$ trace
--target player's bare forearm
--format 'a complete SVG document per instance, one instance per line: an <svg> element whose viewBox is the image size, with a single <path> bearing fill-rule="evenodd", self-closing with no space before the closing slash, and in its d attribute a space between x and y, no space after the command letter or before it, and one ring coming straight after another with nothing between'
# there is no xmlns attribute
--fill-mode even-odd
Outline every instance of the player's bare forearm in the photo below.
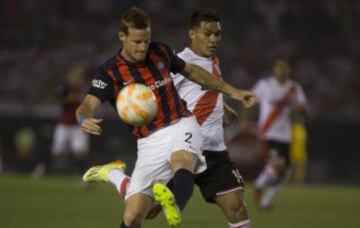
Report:
<svg viewBox="0 0 360 228"><path fill-rule="evenodd" d="M182 74L189 79L200 85L213 90L227 94L228 94L226 90L227 89L228 89L225 85L226 83L222 80L217 79L207 71L200 67L196 65L188 63L186 63L186 66L184 71Z"/></svg>
<svg viewBox="0 0 360 228"><path fill-rule="evenodd" d="M76 112L76 116L78 121L81 126L82 131L86 133L96 135L100 135L102 131L102 129L99 124L102 122L102 119L98 119L92 118L92 116L95 110L101 103L99 99L92 95L87 95L81 105L77 108Z"/></svg>
<svg viewBox="0 0 360 228"><path fill-rule="evenodd" d="M257 101L256 96L252 92L245 90L238 89L232 86L221 79L217 79L211 74L202 68L194 64L186 63L185 69L182 73L184 76L198 84L210 89L220 92L229 96L230 98L241 101L246 108L252 107Z"/></svg>
<svg viewBox="0 0 360 228"><path fill-rule="evenodd" d="M76 116L78 121L80 120L78 119L82 116L87 118L92 117L92 115L96 108L100 105L100 101L94 96L90 95L87 95L84 99L83 101L77 109L76 112Z"/></svg>

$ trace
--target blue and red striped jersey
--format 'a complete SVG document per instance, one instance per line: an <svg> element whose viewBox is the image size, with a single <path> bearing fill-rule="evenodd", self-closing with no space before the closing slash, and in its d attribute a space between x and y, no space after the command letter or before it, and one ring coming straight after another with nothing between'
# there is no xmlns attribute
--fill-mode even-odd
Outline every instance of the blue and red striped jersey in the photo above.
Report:
<svg viewBox="0 0 360 228"><path fill-rule="evenodd" d="M92 81L92 86L88 93L97 97L103 102L108 101L115 109L116 105L116 99L119 92L123 87L131 83L141 83L147 85L155 94L159 109L153 121L144 126L138 127L129 126L136 137L140 138L145 137L158 129L172 124L182 117L189 116L193 114L187 110L185 101L180 98L173 83L170 72L176 73L184 71L185 63L182 59L175 55L172 49L164 43L154 42L150 42L148 53L143 63L133 63L126 60L120 55L121 50L113 57L100 66Z"/></svg>

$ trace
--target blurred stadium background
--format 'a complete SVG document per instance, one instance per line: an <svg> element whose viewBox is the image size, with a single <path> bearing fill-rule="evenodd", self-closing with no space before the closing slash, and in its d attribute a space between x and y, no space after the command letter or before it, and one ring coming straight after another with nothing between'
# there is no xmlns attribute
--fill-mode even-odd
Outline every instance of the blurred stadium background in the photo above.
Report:
<svg viewBox="0 0 360 228"><path fill-rule="evenodd" d="M303 185L290 187L278 198L280 208L271 215L260 214L248 200L255 227L360 227L360 222L356 216L360 211L360 139L360 31L357 24L360 19L360 1L354 0L245 0L241 1L159 0L76 0L0 0L0 153L0 227L8 228L19 227L116 227L120 217L120 201L109 188L102 187L83 195L78 186L78 178L74 174L75 167L71 162L63 164L55 174L70 174L65 177L50 176L38 181L30 180L29 174L39 160L49 158L52 134L60 109L54 91L57 85L65 80L66 73L74 67L81 66L85 72L85 89L90 85L90 80L97 66L120 47L117 37L117 21L123 11L132 5L139 5L149 13L153 22L153 39L164 41L180 52L187 43L187 26L192 11L201 7L215 8L222 17L223 39L219 54L224 78L236 86L250 88L257 79L269 74L271 59L280 55L290 58L292 66L292 77L302 84L309 100L311 111L306 123L308 133L306 170ZM111 108L105 105L97 114L105 119L103 136L91 138L90 164L104 163L117 158L127 161L131 172L136 155L135 141ZM250 132L242 134L235 124L227 129L230 145L230 151L251 188L251 181L258 171L261 158L256 137ZM196 193L187 216L191 222L184 227L224 227L225 222L216 209L205 205ZM158 226L147 223L146 227L165 227L160 219Z"/></svg>

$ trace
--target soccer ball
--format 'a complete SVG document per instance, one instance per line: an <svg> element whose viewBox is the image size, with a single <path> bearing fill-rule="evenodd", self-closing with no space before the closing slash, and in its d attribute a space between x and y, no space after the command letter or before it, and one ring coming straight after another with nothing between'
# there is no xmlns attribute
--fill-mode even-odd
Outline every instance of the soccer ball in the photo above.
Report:
<svg viewBox="0 0 360 228"><path fill-rule="evenodd" d="M119 115L123 121L130 125L136 126L136 127L145 125L149 123L155 117L158 108L155 95L150 88L143 84L137 83L133 83L124 87L119 93L117 97L116 104L116 108Z"/></svg>

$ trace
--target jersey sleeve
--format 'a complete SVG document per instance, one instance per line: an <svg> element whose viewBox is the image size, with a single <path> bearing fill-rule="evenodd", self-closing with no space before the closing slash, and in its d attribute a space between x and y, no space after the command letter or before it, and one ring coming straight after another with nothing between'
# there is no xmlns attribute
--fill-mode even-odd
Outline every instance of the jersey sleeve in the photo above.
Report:
<svg viewBox="0 0 360 228"><path fill-rule="evenodd" d="M164 44L162 44L165 48L168 55L170 59L170 71L175 74L182 72L185 68L185 66L186 62L178 56L176 55L174 50L169 47L168 45Z"/></svg>
<svg viewBox="0 0 360 228"><path fill-rule="evenodd" d="M185 66L186 62L182 59L176 55L174 53L174 57L172 61L171 62L170 69L172 73L177 73L182 72L185 68Z"/></svg>
<svg viewBox="0 0 360 228"><path fill-rule="evenodd" d="M182 75L179 73L175 74L171 74L172 79L175 86L178 91L179 91L179 90L181 87L183 83L184 83L186 78Z"/></svg>
<svg viewBox="0 0 360 228"><path fill-rule="evenodd" d="M107 75L106 71L100 68L96 73L91 82L91 86L88 92L88 94L90 94L97 97L102 103L106 101L111 99L113 96L113 83L109 76Z"/></svg>

